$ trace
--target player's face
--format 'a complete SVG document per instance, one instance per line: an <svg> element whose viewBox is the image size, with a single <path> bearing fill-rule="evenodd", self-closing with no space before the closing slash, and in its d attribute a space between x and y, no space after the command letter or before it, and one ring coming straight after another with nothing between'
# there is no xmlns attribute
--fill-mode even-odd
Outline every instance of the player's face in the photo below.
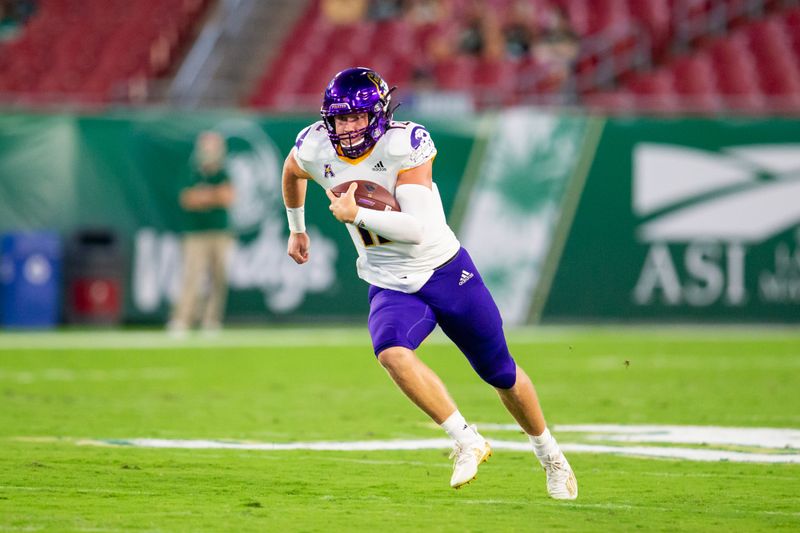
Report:
<svg viewBox="0 0 800 533"><path fill-rule="evenodd" d="M221 162L225 155L225 140L219 133L213 132L204 132L198 137L196 146L200 162L204 165L217 165Z"/></svg>
<svg viewBox="0 0 800 533"><path fill-rule="evenodd" d="M354 113L356 114L338 115L334 117L334 123L337 135L358 131L366 128L369 122L369 118L367 113ZM346 137L341 140L342 144L348 147L359 145L363 140L363 133L356 137L348 139Z"/></svg>

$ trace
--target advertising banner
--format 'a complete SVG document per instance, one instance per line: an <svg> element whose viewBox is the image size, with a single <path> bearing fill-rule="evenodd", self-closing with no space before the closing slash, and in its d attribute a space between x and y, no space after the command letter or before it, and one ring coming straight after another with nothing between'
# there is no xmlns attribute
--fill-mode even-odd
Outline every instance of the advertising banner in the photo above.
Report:
<svg viewBox="0 0 800 533"><path fill-rule="evenodd" d="M575 321L665 321L798 322L800 312L800 122L775 119L607 119L522 108L453 119L405 117L426 124L439 150L433 170L451 224L476 261L508 324ZM265 117L233 111L183 113L152 110L94 115L0 114L0 233L55 229L67 243L74 232L87 228L111 228L120 238L125 257L124 320L130 323L163 323L180 289L182 211L178 205L178 193L186 184L195 137L203 130L214 129L225 136L229 150L226 166L237 194L229 219L238 241L230 256L228 318L234 321L362 321L367 318L366 284L355 276L355 251L345 229L331 217L323 190L311 183L305 211L312 243L310 263L298 267L286 254L287 223L282 203L280 177L283 161L299 131L317 117Z"/></svg>
<svg viewBox="0 0 800 533"><path fill-rule="evenodd" d="M631 320L800 322L800 123L791 120L617 119L606 123L544 311L545 320Z"/></svg>
<svg viewBox="0 0 800 533"><path fill-rule="evenodd" d="M196 134L208 128L224 134L230 151L225 165L237 193L228 219L239 240L230 258L228 318L254 320L366 320L368 286L355 276L355 251L346 230L330 215L322 189L311 183L306 204L307 222L312 242L310 262L298 267L286 254L287 224L281 196L280 174L283 162L299 131L317 117L262 117L228 111L192 113L149 111L94 116L10 114L0 116L0 232L45 229L60 231L65 238L80 228L112 228L122 239L128 260L124 318L128 322L157 322L165 320L180 287L182 210L178 206L178 193L186 184ZM452 125L451 121L425 121L440 151L433 168L446 209L450 210L474 140L474 124L467 119Z"/></svg>
<svg viewBox="0 0 800 533"><path fill-rule="evenodd" d="M471 188L464 218L459 227L459 236L478 266L497 303L507 325L525 324L538 311L537 292L542 285L556 230L565 212L571 183L581 182L581 162L585 155L591 158L591 139L597 128L595 121L582 116L567 116L530 109L510 109L495 116L477 172L479 177Z"/></svg>

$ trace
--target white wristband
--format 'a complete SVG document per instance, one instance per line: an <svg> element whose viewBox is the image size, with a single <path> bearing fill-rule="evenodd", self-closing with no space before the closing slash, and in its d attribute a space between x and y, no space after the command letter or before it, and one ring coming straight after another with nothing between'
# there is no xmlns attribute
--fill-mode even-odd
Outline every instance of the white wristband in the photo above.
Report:
<svg viewBox="0 0 800 533"><path fill-rule="evenodd" d="M304 216L304 206L299 206L301 207L291 208L287 207L286 210L289 228L291 233L305 233L306 230Z"/></svg>

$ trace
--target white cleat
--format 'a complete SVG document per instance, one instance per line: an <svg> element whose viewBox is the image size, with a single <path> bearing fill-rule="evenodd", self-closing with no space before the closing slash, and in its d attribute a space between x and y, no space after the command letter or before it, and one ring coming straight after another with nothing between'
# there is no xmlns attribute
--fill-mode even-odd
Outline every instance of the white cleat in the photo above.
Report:
<svg viewBox="0 0 800 533"><path fill-rule="evenodd" d="M449 458L455 458L450 484L452 488L457 489L476 478L479 465L488 460L492 453L491 447L485 439L481 439L469 444L463 445L459 443L455 443L454 448Z"/></svg>
<svg viewBox="0 0 800 533"><path fill-rule="evenodd" d="M556 452L540 458L540 461L546 473L547 483L547 489L550 496L555 499L566 500L573 500L577 498L578 492L578 487L576 477L564 455L560 450Z"/></svg>

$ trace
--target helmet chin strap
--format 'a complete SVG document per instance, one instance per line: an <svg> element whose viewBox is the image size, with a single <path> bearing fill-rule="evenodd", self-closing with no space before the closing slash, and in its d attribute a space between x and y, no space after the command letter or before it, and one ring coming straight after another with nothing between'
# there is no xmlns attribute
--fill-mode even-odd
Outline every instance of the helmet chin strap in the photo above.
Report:
<svg viewBox="0 0 800 533"><path fill-rule="evenodd" d="M397 88L397 86L392 86L386 94L385 98L384 98L387 103L386 115L388 120L392 120L394 112L403 104L400 102L396 103L393 107L391 104L391 95Z"/></svg>

